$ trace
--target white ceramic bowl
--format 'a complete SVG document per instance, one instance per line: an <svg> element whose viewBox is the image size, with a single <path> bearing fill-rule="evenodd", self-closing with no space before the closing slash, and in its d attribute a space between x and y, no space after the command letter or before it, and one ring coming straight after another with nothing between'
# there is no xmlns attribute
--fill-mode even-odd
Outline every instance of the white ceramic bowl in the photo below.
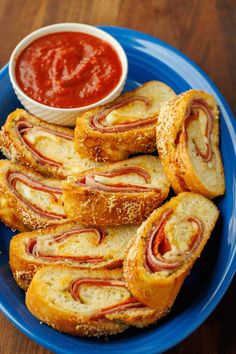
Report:
<svg viewBox="0 0 236 354"><path fill-rule="evenodd" d="M127 58L123 49L116 39L101 29L88 25L76 23L64 23L60 24L56 24L41 28L33 32L20 41L12 53L9 64L9 71L10 79L17 97L25 108L34 115L48 122L61 125L71 126L75 125L76 118L83 112L87 110L107 103L119 96L124 86L126 80L128 68ZM58 108L47 106L34 100L28 96L22 91L17 82L15 76L15 66L17 58L24 48L28 46L31 42L40 37L51 33L55 33L58 32L80 32L92 35L106 41L114 47L119 57L122 67L122 74L119 82L115 88L106 96L102 99L90 105L78 108Z"/></svg>

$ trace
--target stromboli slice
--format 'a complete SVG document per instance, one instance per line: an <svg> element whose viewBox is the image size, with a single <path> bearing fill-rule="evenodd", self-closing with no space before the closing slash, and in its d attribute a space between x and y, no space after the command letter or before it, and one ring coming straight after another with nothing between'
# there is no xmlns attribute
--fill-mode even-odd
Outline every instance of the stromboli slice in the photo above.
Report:
<svg viewBox="0 0 236 354"><path fill-rule="evenodd" d="M112 225L127 224L139 224L166 198L169 192L169 183L165 177L159 158L154 156L138 156L106 167L92 170L82 173L75 177L69 177L63 184L64 208L68 218L76 220L84 224Z"/></svg>
<svg viewBox="0 0 236 354"><path fill-rule="evenodd" d="M54 176L64 178L71 174L81 172L95 167L101 165L80 156L74 149L74 130L67 128L58 126L44 122L21 109L18 109L10 114L7 119L5 124L2 128L0 135L0 146L4 155L8 158L15 161L19 161L48 176Z"/></svg>
<svg viewBox="0 0 236 354"><path fill-rule="evenodd" d="M213 198L224 193L225 189L224 175L219 146L219 112L215 101L213 97L207 93L195 90L190 90L169 101L162 108L159 117L157 127L157 146L159 155L163 164L164 170L176 193L187 191L192 191L203 195L209 198Z"/></svg>
<svg viewBox="0 0 236 354"><path fill-rule="evenodd" d="M60 331L74 335L87 336L94 336L114 334L124 331L130 325L138 327L143 327L154 322L158 319L158 312L147 307L136 300L129 291L123 278L122 271L116 270L98 270L94 271L84 270L76 270L72 268L62 267L46 267L37 271L30 285L26 294L26 303L27 307L32 314L40 320Z"/></svg>
<svg viewBox="0 0 236 354"><path fill-rule="evenodd" d="M217 207L209 200L198 194L188 192L180 194L152 213L148 219L144 222L138 230L134 239L130 241L124 261L124 275L127 281L129 289L138 300L155 309L164 315L172 306L184 280L190 271L194 263L200 255L216 223L219 213Z"/></svg>
<svg viewBox="0 0 236 354"><path fill-rule="evenodd" d="M90 270L100 268L107 268L111 269L121 267L123 262L124 253L127 247L127 243L135 234L137 230L137 226L98 227L100 226L83 226L75 222L68 222L62 225L51 226L38 230L19 234L12 238L10 245L10 264L15 280L21 288L27 289L31 280L37 269L49 265L65 265L78 268L89 268Z"/></svg>
<svg viewBox="0 0 236 354"><path fill-rule="evenodd" d="M156 145L155 130L157 117L159 113L161 105L175 94L173 90L162 82L156 81L150 81L132 91L125 93L110 104L90 110L77 119L75 131L75 146L77 151L83 156L88 157L96 161L118 161L126 159L131 154L138 153L149 153L155 151Z"/></svg>
<svg viewBox="0 0 236 354"><path fill-rule="evenodd" d="M44 227L48 225L55 225L66 221L67 219L63 206L62 184L61 180L47 178L22 165L6 160L0 160L0 219L11 228L23 231L29 229L35 229L40 227Z"/></svg>

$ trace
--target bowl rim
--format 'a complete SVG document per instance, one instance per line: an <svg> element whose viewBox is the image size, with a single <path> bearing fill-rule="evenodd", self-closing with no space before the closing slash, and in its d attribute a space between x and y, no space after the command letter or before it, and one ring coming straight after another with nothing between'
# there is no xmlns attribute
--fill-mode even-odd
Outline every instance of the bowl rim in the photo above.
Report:
<svg viewBox="0 0 236 354"><path fill-rule="evenodd" d="M55 113L58 112L70 113L88 110L105 104L115 99L122 89L126 80L128 72L128 62L126 54L122 46L112 35L98 27L81 23L68 22L64 22L41 27L25 36L15 47L10 57L9 64L9 76L14 89L26 100L33 105L43 110L47 110ZM100 39L110 44L116 52L121 63L122 69L122 73L118 83L111 92L101 99L89 105L78 107L68 108L52 107L39 102L28 96L20 87L15 76L15 67L16 61L22 51L35 40L48 34L54 33L58 33L61 32L78 32L85 33Z"/></svg>

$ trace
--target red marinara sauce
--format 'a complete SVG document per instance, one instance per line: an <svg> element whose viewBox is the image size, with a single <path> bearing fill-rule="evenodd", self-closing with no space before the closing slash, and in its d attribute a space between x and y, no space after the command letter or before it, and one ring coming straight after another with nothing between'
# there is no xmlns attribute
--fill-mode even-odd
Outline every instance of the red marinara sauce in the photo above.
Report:
<svg viewBox="0 0 236 354"><path fill-rule="evenodd" d="M60 32L43 36L37 39L27 46L21 53L17 59L15 69L16 78L17 82L24 93L36 101L49 106L61 108L76 108L86 106L96 102L108 95L116 86L121 78L122 70L121 62L115 49L108 43L98 38L84 33L76 32Z"/></svg>

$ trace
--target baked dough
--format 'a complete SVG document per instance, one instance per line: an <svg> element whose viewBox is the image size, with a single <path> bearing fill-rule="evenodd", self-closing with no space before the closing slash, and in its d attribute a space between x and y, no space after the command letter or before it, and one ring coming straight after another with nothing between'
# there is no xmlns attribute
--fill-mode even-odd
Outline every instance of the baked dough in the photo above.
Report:
<svg viewBox="0 0 236 354"><path fill-rule="evenodd" d="M145 155L136 157L102 168L92 170L82 173L75 177L71 176L63 184L64 208L69 219L78 220L80 223L88 225L94 224L103 225L112 225L139 224L149 216L149 214L167 198L169 191L169 183L164 174L160 161L158 157Z"/></svg>
<svg viewBox="0 0 236 354"><path fill-rule="evenodd" d="M87 157L95 161L108 161L113 162L127 159L130 154L139 153L150 153L156 150L155 133L156 121L162 104L175 95L174 91L164 83L157 81L151 81L144 84L133 91L127 92L111 103L107 105L93 109L78 117L75 130L75 147L81 156Z"/></svg>
<svg viewBox="0 0 236 354"><path fill-rule="evenodd" d="M66 267L46 267L37 271L30 285L26 294L26 305L30 312L41 321L62 332L82 336L95 336L115 334L123 331L130 326L140 327L144 327L154 322L158 319L158 312L143 305L134 298L129 291L123 278L122 271L118 270L98 270L94 271L86 270L78 270Z"/></svg>
<svg viewBox="0 0 236 354"><path fill-rule="evenodd" d="M87 269L93 270L103 268L113 269L122 267L124 254L127 247L128 242L135 234L137 230L137 226L123 226L111 227L89 226L83 226L75 222L68 222L62 225L51 226L34 231L21 233L12 238L10 244L10 264L15 280L20 287L26 290L28 287L33 276L38 269L50 265L64 265L76 268Z"/></svg>
<svg viewBox="0 0 236 354"><path fill-rule="evenodd" d="M190 191L202 194L210 199L223 194L225 190L224 174L219 146L219 112L214 98L209 94L202 91L190 90L168 101L161 109L157 125L157 149L164 168L165 173L171 183L172 187L177 194L184 191Z"/></svg>
<svg viewBox="0 0 236 354"><path fill-rule="evenodd" d="M48 225L56 225L65 222L67 219L63 205L63 200L62 181L58 179L47 178L36 172L22 165L6 160L0 160L0 219L7 225L13 229L16 229L22 231L44 227Z"/></svg>
<svg viewBox="0 0 236 354"><path fill-rule="evenodd" d="M197 259L200 255L214 227L219 214L218 210L212 202L201 195L188 192L179 194L164 205L153 212L147 220L140 226L135 237L131 240L126 252L124 263L124 275L128 284L128 288L139 301L157 310L164 315L170 310L181 287L183 282Z"/></svg>
<svg viewBox="0 0 236 354"><path fill-rule="evenodd" d="M62 127L47 123L31 115L22 109L18 109L9 115L0 133L0 146L3 153L8 159L20 162L47 176L53 176L61 178L66 178L69 174L78 173L102 165L81 157L74 149L74 131L68 128Z"/></svg>

